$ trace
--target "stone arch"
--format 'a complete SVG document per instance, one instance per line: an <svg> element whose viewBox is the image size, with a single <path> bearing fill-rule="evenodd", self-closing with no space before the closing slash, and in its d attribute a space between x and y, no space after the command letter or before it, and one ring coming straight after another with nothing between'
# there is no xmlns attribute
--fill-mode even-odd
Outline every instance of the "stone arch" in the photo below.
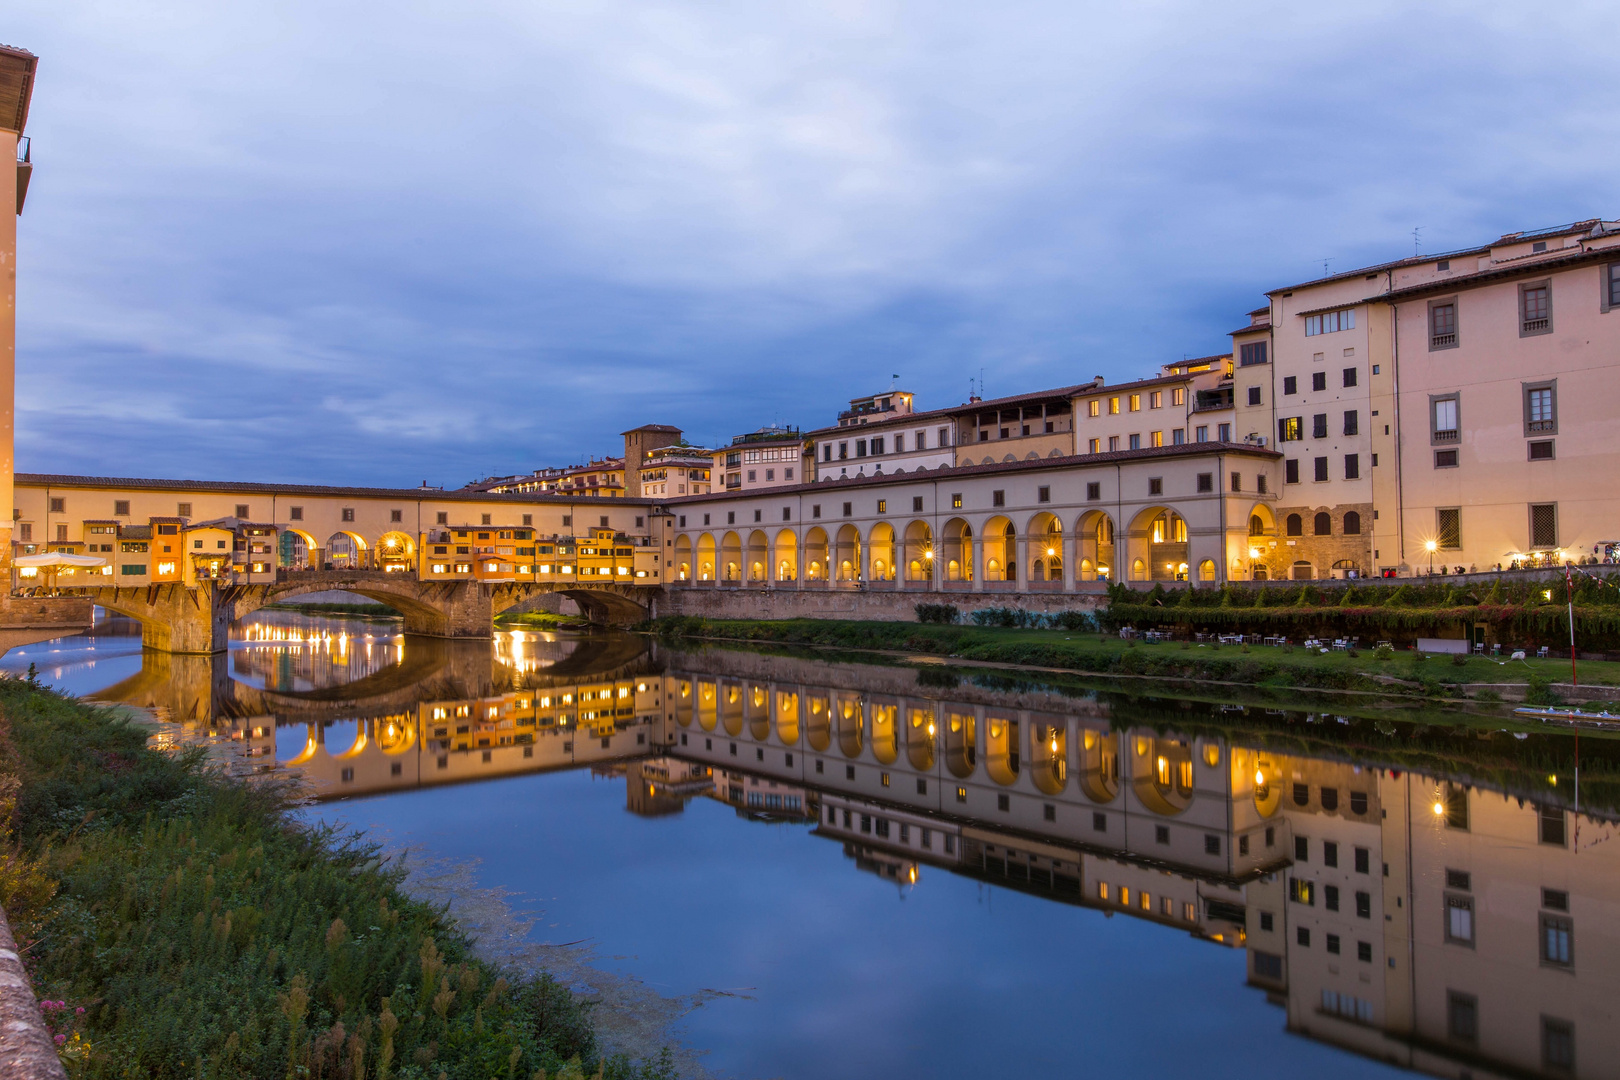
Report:
<svg viewBox="0 0 1620 1080"><path fill-rule="evenodd" d="M760 743L768 741L770 732L770 696L768 688L761 684L755 683L749 685L744 697L744 713L748 723L751 738Z"/></svg>
<svg viewBox="0 0 1620 1080"><path fill-rule="evenodd" d="M805 581L826 581L832 579L829 567L829 547L827 532L819 526L814 526L807 532L805 540Z"/></svg>
<svg viewBox="0 0 1620 1080"><path fill-rule="evenodd" d="M728 735L735 737L740 735L742 731L744 712L744 689L739 683L721 683L719 689L719 708L721 725Z"/></svg>
<svg viewBox="0 0 1620 1080"><path fill-rule="evenodd" d="M1133 518L1129 531L1130 551L1134 577L1144 569L1146 574L1136 579L1163 581L1187 580L1188 576L1189 543L1187 522L1175 508L1164 505L1146 507Z"/></svg>
<svg viewBox="0 0 1620 1080"><path fill-rule="evenodd" d="M840 750L846 758L854 759L859 757L864 743L864 710L860 699L857 695L839 694L836 698L836 721Z"/></svg>
<svg viewBox="0 0 1620 1080"><path fill-rule="evenodd" d="M874 758L881 764L892 765L898 757L899 726L899 706L895 703L873 701L869 707L871 726L871 745Z"/></svg>
<svg viewBox="0 0 1620 1080"><path fill-rule="evenodd" d="M1068 738L1066 722L1054 719L1046 721L1032 721L1030 725L1030 765L1031 779L1039 790L1048 795L1060 795L1066 788L1068 769Z"/></svg>
<svg viewBox="0 0 1620 1080"><path fill-rule="evenodd" d="M909 581L930 581L933 576L933 568L936 557L932 528L926 521L914 520L906 526L904 538L904 551L903 555L905 579Z"/></svg>
<svg viewBox="0 0 1620 1080"><path fill-rule="evenodd" d="M943 578L947 581L972 581L974 574L973 532L968 522L959 517L953 517L946 522L943 531Z"/></svg>
<svg viewBox="0 0 1620 1080"><path fill-rule="evenodd" d="M734 531L726 531L721 538L718 568L721 580L727 582L737 582L743 579L743 553L741 537Z"/></svg>
<svg viewBox="0 0 1620 1080"><path fill-rule="evenodd" d="M792 746L797 745L799 737L799 710L800 696L796 691L778 690L775 695L776 729L778 738L783 745Z"/></svg>
<svg viewBox="0 0 1620 1080"><path fill-rule="evenodd" d="M994 781L1004 786L1010 786L1016 782L1021 768L1019 733L1020 726L1018 720L1008 717L988 716L987 723L986 762L987 772Z"/></svg>
<svg viewBox="0 0 1620 1080"><path fill-rule="evenodd" d="M1213 582L1216 580L1217 570L1214 560L1205 558L1198 565L1198 580L1201 582Z"/></svg>
<svg viewBox="0 0 1620 1080"><path fill-rule="evenodd" d="M807 742L811 749L819 753L827 752L831 744L832 717L833 713L831 699L825 696L816 696L808 698L805 721L805 730Z"/></svg>
<svg viewBox="0 0 1620 1080"><path fill-rule="evenodd" d="M977 742L977 715L972 712L960 713L950 712L946 726L945 739L946 764L953 776L964 779L972 776L976 767L978 753Z"/></svg>
<svg viewBox="0 0 1620 1080"><path fill-rule="evenodd" d="M675 706L675 717L678 724L683 727L689 727L692 723L694 712L694 705L693 684L691 680L683 679L678 682Z"/></svg>
<svg viewBox="0 0 1620 1080"><path fill-rule="evenodd" d="M797 537L793 530L784 528L777 533L774 541L772 558L773 564L773 579L780 582L795 581L798 577L798 560Z"/></svg>
<svg viewBox="0 0 1620 1080"><path fill-rule="evenodd" d="M1189 740L1138 735L1133 737L1132 773L1133 787L1140 801L1153 812L1166 816L1179 815L1191 805L1194 793L1193 759Z"/></svg>
<svg viewBox="0 0 1620 1080"><path fill-rule="evenodd" d="M278 552L278 565L282 568L292 570L313 569L312 562L319 547L313 535L299 528L281 525L277 542Z"/></svg>
<svg viewBox="0 0 1620 1080"><path fill-rule="evenodd" d="M749 533L745 562L745 579L750 582L763 582L772 578L771 551L766 534L761 530L756 529Z"/></svg>
<svg viewBox="0 0 1620 1080"><path fill-rule="evenodd" d="M862 565L862 545L858 531L853 524L845 524L838 530L833 561L837 581L854 581L863 579L864 575Z"/></svg>
<svg viewBox="0 0 1620 1080"><path fill-rule="evenodd" d="M1016 530L1010 519L1003 515L996 515L986 522L983 531L985 581L1014 581L1017 573Z"/></svg>
<svg viewBox="0 0 1620 1080"><path fill-rule="evenodd" d="M700 728L705 731L712 732L717 728L719 709L719 690L717 682L699 681L698 689L697 714Z"/></svg>
<svg viewBox="0 0 1620 1080"><path fill-rule="evenodd" d="M893 581L895 577L895 531L892 525L886 522L879 522L871 528L869 535L870 579L874 581Z"/></svg>
<svg viewBox="0 0 1620 1080"><path fill-rule="evenodd" d="M716 581L717 557L716 546L713 535L709 533L703 533L698 537L696 557L696 581Z"/></svg>
<svg viewBox="0 0 1620 1080"><path fill-rule="evenodd" d="M1121 576L1115 560L1115 523L1105 511L1091 510L1081 514L1076 525L1079 567L1078 579L1083 581L1102 580Z"/></svg>
<svg viewBox="0 0 1620 1080"><path fill-rule="evenodd" d="M908 710L906 733L906 744L908 760L912 768L924 774L934 769L937 729L933 707L914 707Z"/></svg>
<svg viewBox="0 0 1620 1080"><path fill-rule="evenodd" d="M675 561L674 574L675 580L684 582L692 579L692 546L690 538L683 534L675 540Z"/></svg>
<svg viewBox="0 0 1620 1080"><path fill-rule="evenodd" d="M1078 756L1080 768L1079 786L1089 799L1102 805L1111 802L1118 796L1120 781L1119 734L1086 728L1079 733L1080 751Z"/></svg>
<svg viewBox="0 0 1620 1080"><path fill-rule="evenodd" d="M376 544L375 557L378 567L384 571L401 572L410 572L416 568L416 543L410 536L401 531L393 530L382 535Z"/></svg>
<svg viewBox="0 0 1620 1080"><path fill-rule="evenodd" d="M1034 514L1027 526L1030 563L1027 581L1062 581L1064 576L1064 543L1061 520L1049 511Z"/></svg>
<svg viewBox="0 0 1620 1080"><path fill-rule="evenodd" d="M325 560L327 568L339 570L369 569L369 544L357 533L346 530L339 530L328 538L325 548Z"/></svg>

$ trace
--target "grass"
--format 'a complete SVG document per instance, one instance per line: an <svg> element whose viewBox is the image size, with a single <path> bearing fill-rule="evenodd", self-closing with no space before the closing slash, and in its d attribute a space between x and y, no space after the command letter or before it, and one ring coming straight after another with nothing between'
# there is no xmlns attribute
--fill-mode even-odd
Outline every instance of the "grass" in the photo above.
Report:
<svg viewBox="0 0 1620 1080"><path fill-rule="evenodd" d="M350 615L383 618L403 618L402 613L390 606L378 603L300 603L292 601L267 605L261 610L277 610L316 615Z"/></svg>
<svg viewBox="0 0 1620 1080"><path fill-rule="evenodd" d="M1196 645L1180 642L1151 644L1090 632L888 622L817 620L719 620L674 616L645 624L644 628L667 638L694 638L817 645L920 653L989 662L1056 668L1094 674L1145 675L1280 686L1390 691L1382 676L1403 680L1410 690L1433 694L1459 683L1490 683L1527 686L1531 694L1551 698L1551 684L1569 680L1568 660L1497 661L1486 657L1425 656L1405 651L1381 658L1373 651L1316 653L1297 647ZM1620 685L1620 662L1581 661L1581 684Z"/></svg>
<svg viewBox="0 0 1620 1080"><path fill-rule="evenodd" d="M5 852L0 858L0 898L24 947L38 997L66 1002L53 1016L75 1077L329 1077L350 1080L484 1080L600 1070L605 1077L647 1080L675 1075L668 1059L638 1064L600 1054L586 1004L552 979L499 970L480 960L443 911L407 897L399 888L402 875L359 838L297 824L286 812L285 791L227 780L205 769L200 753L161 754L145 747L145 733L110 710L92 707L24 680L0 678L0 769L13 800Z"/></svg>

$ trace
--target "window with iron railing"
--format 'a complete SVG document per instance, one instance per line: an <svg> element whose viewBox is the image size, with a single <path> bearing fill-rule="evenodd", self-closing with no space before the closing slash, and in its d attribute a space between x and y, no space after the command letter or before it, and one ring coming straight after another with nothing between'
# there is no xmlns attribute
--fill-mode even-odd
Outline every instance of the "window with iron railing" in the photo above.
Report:
<svg viewBox="0 0 1620 1080"><path fill-rule="evenodd" d="M1550 383L1542 385L1527 385L1524 392L1525 430L1526 434L1544 434L1555 433L1557 429L1556 414L1555 384Z"/></svg>
<svg viewBox="0 0 1620 1080"><path fill-rule="evenodd" d="M1550 284L1539 284L1522 287L1520 291L1521 334L1535 334L1549 332L1551 328L1551 315Z"/></svg>
<svg viewBox="0 0 1620 1080"><path fill-rule="evenodd" d="M1430 333L1430 349L1454 347L1458 342L1458 327L1457 310L1455 300L1431 304L1429 311Z"/></svg>
<svg viewBox="0 0 1620 1080"><path fill-rule="evenodd" d="M1458 399L1454 396L1433 399L1432 404L1432 441L1436 443L1459 441L1460 437L1458 406Z"/></svg>

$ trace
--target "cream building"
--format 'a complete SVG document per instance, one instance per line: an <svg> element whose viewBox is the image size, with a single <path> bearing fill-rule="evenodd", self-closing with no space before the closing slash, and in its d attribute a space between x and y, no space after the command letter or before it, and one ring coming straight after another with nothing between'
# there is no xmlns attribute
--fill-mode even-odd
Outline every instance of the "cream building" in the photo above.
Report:
<svg viewBox="0 0 1620 1080"><path fill-rule="evenodd" d="M14 467L17 264L17 218L22 212L32 170L30 144L24 135L33 88L37 58L25 50L0 45L0 160L15 160L15 168L0 168L0 497L6 501L0 505L11 505ZM11 522L0 522L0 558L10 561ZM14 206L12 214L2 211Z"/></svg>
<svg viewBox="0 0 1620 1080"><path fill-rule="evenodd" d="M768 425L753 432L734 437L729 446L712 451L713 475L720 477L726 491L751 490L789 486L805 481L804 439L796 429Z"/></svg>

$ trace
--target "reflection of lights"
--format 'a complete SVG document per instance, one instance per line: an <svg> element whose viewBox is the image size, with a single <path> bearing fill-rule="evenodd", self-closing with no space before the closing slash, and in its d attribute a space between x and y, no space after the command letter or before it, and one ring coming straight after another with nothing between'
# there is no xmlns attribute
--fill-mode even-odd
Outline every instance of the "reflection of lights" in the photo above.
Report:
<svg viewBox="0 0 1620 1080"><path fill-rule="evenodd" d="M911 884L915 884L918 879L918 872L916 866L914 865L908 870L908 879Z"/></svg>
<svg viewBox="0 0 1620 1080"><path fill-rule="evenodd" d="M1266 782L1263 771L1257 770L1255 774L1255 784L1258 786L1264 786Z"/></svg>
<svg viewBox="0 0 1620 1080"><path fill-rule="evenodd" d="M936 727L935 723L931 721L927 726L927 732L930 737L934 736L936 732Z"/></svg>

